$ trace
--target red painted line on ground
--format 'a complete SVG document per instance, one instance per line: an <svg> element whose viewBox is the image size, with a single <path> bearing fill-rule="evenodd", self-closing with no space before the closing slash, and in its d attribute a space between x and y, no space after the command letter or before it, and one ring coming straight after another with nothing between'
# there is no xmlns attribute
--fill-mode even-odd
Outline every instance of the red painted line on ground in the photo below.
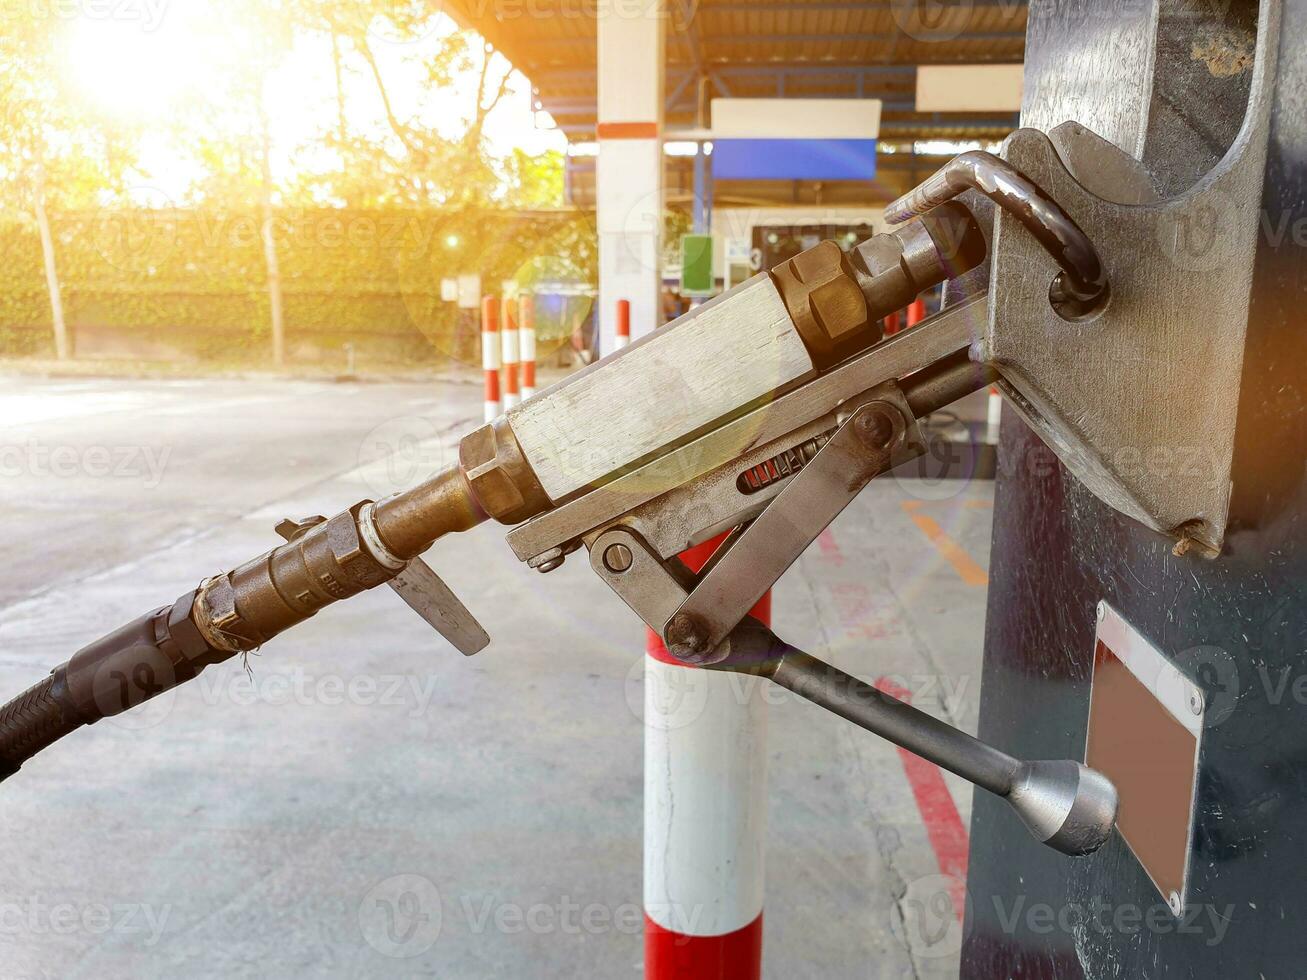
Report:
<svg viewBox="0 0 1307 980"><path fill-rule="evenodd" d="M761 913L753 922L734 932L718 936L692 936L666 930L645 915L645 976L651 980L755 980L761 975L762 929L763 917Z"/></svg>
<svg viewBox="0 0 1307 980"><path fill-rule="evenodd" d="M900 747L898 751L941 873L951 877L950 895L955 913L961 919L965 906L965 893L969 847L969 837L954 800L937 766ZM829 526L818 538L818 545L823 554L837 564L843 563L843 556ZM878 689L906 702L911 701L911 692L883 676L874 684ZM903 507L910 513L920 505L920 501L905 501Z"/></svg>
<svg viewBox="0 0 1307 980"><path fill-rule="evenodd" d="M960 919L964 909L969 839L956 805L938 767L905 749L899 748L899 753L918 808L920 812L941 873L953 878L950 892L955 912ZM906 702L911 700L911 692L882 676L875 684L876 688Z"/></svg>
<svg viewBox="0 0 1307 980"><path fill-rule="evenodd" d="M821 554L839 566L843 563L844 558L831 530L828 526L818 537L817 541Z"/></svg>

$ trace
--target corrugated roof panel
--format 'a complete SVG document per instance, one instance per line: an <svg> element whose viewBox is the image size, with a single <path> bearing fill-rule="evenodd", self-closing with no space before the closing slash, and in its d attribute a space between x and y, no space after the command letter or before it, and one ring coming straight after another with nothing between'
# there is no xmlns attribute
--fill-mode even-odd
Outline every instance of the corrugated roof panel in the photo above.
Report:
<svg viewBox="0 0 1307 980"><path fill-rule="evenodd" d="M920 24L907 23L911 33L902 30L900 9L889 2L841 0L697 0L687 0L694 31L688 31L680 7L672 6L666 50L669 68L668 91L697 62L690 37L697 34L699 61L709 72L729 72L725 81L733 95L775 96L779 73L784 72L784 91L791 96L857 96L857 67L873 69L863 76L863 95L909 106L915 97L912 66L918 63L965 63L969 61L1020 61L1027 13L1023 3L978 4L969 9L956 37L935 40ZM453 14L461 23L478 29L532 79L546 108L556 102L570 129L573 119L592 126L595 95L595 22L593 17L572 14L583 9L575 0L535 0L516 17L488 21L475 0L450 0ZM957 127L949 127L946 119L919 117L899 111L886 113L886 125L898 134L913 135L913 125L922 138L975 135L1009 124L1010 120L959 119ZM668 116L692 118L696 98L692 84ZM891 75L876 69L899 64L905 71ZM752 66L757 73L739 73Z"/></svg>

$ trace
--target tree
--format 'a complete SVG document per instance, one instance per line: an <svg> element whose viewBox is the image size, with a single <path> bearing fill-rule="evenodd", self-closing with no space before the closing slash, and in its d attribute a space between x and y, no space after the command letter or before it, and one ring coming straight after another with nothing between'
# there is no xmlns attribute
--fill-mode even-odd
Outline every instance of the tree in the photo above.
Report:
<svg viewBox="0 0 1307 980"><path fill-rule="evenodd" d="M562 153L552 150L540 155L531 155L518 148L514 148L511 155L504 163L505 204L510 207L521 208L555 208L563 205L564 191L564 158Z"/></svg>
<svg viewBox="0 0 1307 980"><path fill-rule="evenodd" d="M260 231L264 255L273 363L277 368L285 364L285 333L282 284L276 234L275 199L277 195L271 164L274 135L266 105L268 79L289 52L303 9L295 0L227 0L216 14L210 30L232 61L223 75L228 79L228 92L212 94L186 111L177 124L206 133L197 140L199 158L207 163L206 176L192 190L195 195L231 206L257 202L261 216Z"/></svg>
<svg viewBox="0 0 1307 980"><path fill-rule="evenodd" d="M306 0L304 24L329 34L341 68L350 63L372 82L391 138L381 141L348 133L343 112L335 135L327 137L343 155L341 171L320 180L346 200L365 206L403 202L417 206L439 206L453 211L490 206L504 176L497 171L485 142L485 122L511 91L513 67L477 34L467 30L446 30L432 22L444 17L435 6L390 4L379 14L375 5L343 0ZM374 40L378 20L386 21L386 32L398 41L429 39L422 52L423 88L432 92L466 91L461 135L451 138L420 112L402 113L396 106L382 60L378 56ZM354 174L365 174L366 186L350 177ZM459 83L473 76L476 84L467 87Z"/></svg>
<svg viewBox="0 0 1307 980"><path fill-rule="evenodd" d="M77 109L78 102L62 87L55 67L57 36L49 30L49 19L37 16L38 8L19 0L0 0L5 26L0 36L0 141L4 159L0 189L0 211L36 224L40 239L44 271L51 312L56 357L61 360L71 357L73 352L67 330L51 211L58 208L95 206L99 192L121 185L123 173L133 155L129 147L135 134L129 131L114 134Z"/></svg>

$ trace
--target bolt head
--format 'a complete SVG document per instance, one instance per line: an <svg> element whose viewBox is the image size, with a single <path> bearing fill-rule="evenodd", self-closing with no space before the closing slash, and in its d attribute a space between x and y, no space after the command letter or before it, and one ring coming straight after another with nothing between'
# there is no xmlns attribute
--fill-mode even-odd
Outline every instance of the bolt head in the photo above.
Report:
<svg viewBox="0 0 1307 980"><path fill-rule="evenodd" d="M707 652L707 639L706 632L694 617L685 613L678 613L669 623L664 634L669 648L674 655L683 658L701 655Z"/></svg>
<svg viewBox="0 0 1307 980"><path fill-rule="evenodd" d="M633 557L630 548L624 544L617 543L609 546L605 551L603 557L604 566L611 572L620 574L628 570L632 566Z"/></svg>
<svg viewBox="0 0 1307 980"><path fill-rule="evenodd" d="M1104 602L1100 601L1097 605L1096 610L1096 616L1099 622L1105 620L1106 611L1106 607Z"/></svg>
<svg viewBox="0 0 1307 980"><path fill-rule="evenodd" d="M860 413L854 421L857 434L867 447L875 449L885 449L891 445L895 436L895 428L893 420L885 411L875 408Z"/></svg>

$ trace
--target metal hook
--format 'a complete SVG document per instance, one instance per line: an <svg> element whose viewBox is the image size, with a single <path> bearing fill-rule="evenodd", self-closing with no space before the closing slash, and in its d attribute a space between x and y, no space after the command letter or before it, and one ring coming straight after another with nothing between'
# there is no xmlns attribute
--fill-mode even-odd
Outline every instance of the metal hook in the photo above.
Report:
<svg viewBox="0 0 1307 980"><path fill-rule="evenodd" d="M899 224L928 211L970 189L980 192L1017 218L1038 240L1064 271L1054 283L1050 297L1054 304L1072 304L1081 313L1100 306L1108 294L1107 275L1093 243L1069 215L1036 184L1020 171L994 154L982 151L969 151L956 156L915 189L886 206L885 217L890 224Z"/></svg>

